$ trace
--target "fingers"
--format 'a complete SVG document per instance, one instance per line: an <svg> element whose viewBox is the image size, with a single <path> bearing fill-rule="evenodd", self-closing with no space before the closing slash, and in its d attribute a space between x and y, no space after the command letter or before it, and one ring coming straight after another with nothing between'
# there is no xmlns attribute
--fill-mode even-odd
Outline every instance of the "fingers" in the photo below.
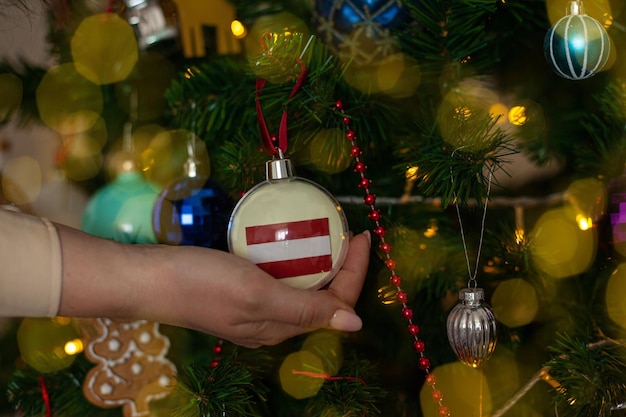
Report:
<svg viewBox="0 0 626 417"><path fill-rule="evenodd" d="M368 268L371 242L371 236L369 231L366 231L354 237L350 241L348 254L341 269L327 288L340 299L352 306L356 304L360 294Z"/></svg>

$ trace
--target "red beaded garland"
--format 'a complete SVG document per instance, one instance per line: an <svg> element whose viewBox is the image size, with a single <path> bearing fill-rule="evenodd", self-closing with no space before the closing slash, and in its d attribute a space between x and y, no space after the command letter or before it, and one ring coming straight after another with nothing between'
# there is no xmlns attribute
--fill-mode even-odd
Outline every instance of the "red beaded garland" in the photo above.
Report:
<svg viewBox="0 0 626 417"><path fill-rule="evenodd" d="M412 322L413 316L413 310L406 305L408 298L407 293L400 288L402 281L401 277L395 273L396 263L390 256L392 245L384 241L385 229L379 222L382 217L381 212L374 207L376 200L375 195L370 192L369 188L372 182L364 174L367 169L366 164L358 158L363 154L361 148L356 145L357 134L350 126L351 119L344 115L343 122L346 127L346 139L351 142L351 146L350 155L355 159L354 172L360 174L360 180L357 187L364 189L366 194L363 200L365 204L372 208L368 216L375 224L372 232L382 241L379 245L380 250L385 254L385 265L391 271L391 276L389 280L390 284L397 288L396 299L402 305L401 316L409 322L408 329L409 334L414 338L414 347L420 356L418 363L419 367L426 372L426 382L433 387L433 400L439 403L439 415L442 417L449 417L450 414L448 408L441 403L443 396L441 392L435 388L435 377L430 372L431 361L422 354L425 350L425 342L416 338L420 330L418 326ZM338 111L343 113L343 101L337 100L335 104Z"/></svg>
<svg viewBox="0 0 626 417"><path fill-rule="evenodd" d="M368 217L373 221L379 221L382 217L382 215L380 211L375 209L368 214Z"/></svg>
<svg viewBox="0 0 626 417"><path fill-rule="evenodd" d="M436 383L436 378L434 374L430 373L425 378L426 383L432 386L433 385Z"/></svg>
<svg viewBox="0 0 626 417"><path fill-rule="evenodd" d="M443 399L443 395L441 391L437 389L434 389L432 393L432 397L435 401L439 401Z"/></svg>
<svg viewBox="0 0 626 417"><path fill-rule="evenodd" d="M393 271L395 269L396 265L396 261L392 259L386 259L384 263L385 263L385 265L388 269Z"/></svg>
<svg viewBox="0 0 626 417"><path fill-rule="evenodd" d="M380 244L379 247L384 253L389 254L391 250L392 246L392 245L387 242L384 242Z"/></svg>
<svg viewBox="0 0 626 417"><path fill-rule="evenodd" d="M360 181L358 185L359 188L362 188L367 189L371 184L371 180L367 178L363 177Z"/></svg>
<svg viewBox="0 0 626 417"><path fill-rule="evenodd" d="M353 157L357 157L361 155L362 153L362 151L360 147L356 146L352 146L351 148L350 155Z"/></svg>
<svg viewBox="0 0 626 417"><path fill-rule="evenodd" d="M354 171L360 173L364 173L367 169L367 167L365 163L359 161L355 164Z"/></svg>
<svg viewBox="0 0 626 417"><path fill-rule="evenodd" d="M395 274L393 274L390 278L390 284L395 286L398 287L400 286L402 281L401 277Z"/></svg>
<svg viewBox="0 0 626 417"><path fill-rule="evenodd" d="M425 351L425 344L422 340L418 340L414 342L414 348L417 352L421 353Z"/></svg>
<svg viewBox="0 0 626 417"><path fill-rule="evenodd" d="M425 370L430 368L430 361L428 358L424 357L420 357L418 361L418 364L421 369Z"/></svg>

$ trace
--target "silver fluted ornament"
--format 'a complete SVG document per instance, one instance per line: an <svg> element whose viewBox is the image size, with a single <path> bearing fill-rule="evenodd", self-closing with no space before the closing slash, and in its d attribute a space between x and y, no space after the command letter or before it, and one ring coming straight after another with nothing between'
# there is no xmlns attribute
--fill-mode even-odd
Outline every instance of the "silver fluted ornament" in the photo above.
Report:
<svg viewBox="0 0 626 417"><path fill-rule="evenodd" d="M447 333L450 344L458 359L464 364L473 368L477 368L483 365L491 356L496 347L497 339L497 322L489 305L484 302L484 292L482 288L465 288L460 291L459 296L460 301L451 311L447 319Z"/></svg>

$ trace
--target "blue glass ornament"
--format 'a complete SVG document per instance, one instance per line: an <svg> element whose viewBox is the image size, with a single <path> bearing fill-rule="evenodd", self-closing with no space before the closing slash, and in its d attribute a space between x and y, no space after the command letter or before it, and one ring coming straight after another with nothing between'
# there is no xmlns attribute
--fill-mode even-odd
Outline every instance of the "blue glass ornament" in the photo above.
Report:
<svg viewBox="0 0 626 417"><path fill-rule="evenodd" d="M393 43L391 29L397 29L408 20L408 13L401 0L390 1L386 0L357 0L353 1L341 0L316 0L313 14L319 37L335 52L349 47L352 43L350 39L361 36L371 39L379 46L370 54L364 53L362 49L352 57L364 64L375 62L376 58L387 56L391 51L390 47Z"/></svg>
<svg viewBox="0 0 626 417"><path fill-rule="evenodd" d="M114 180L96 192L86 206L81 222L81 229L90 234L100 237L128 243L139 243L144 244L157 243L152 227L152 210L158 194L158 188L146 181L142 174L134 169L126 172L120 172Z"/></svg>
<svg viewBox="0 0 626 417"><path fill-rule="evenodd" d="M233 201L217 182L205 176L184 176L171 183L162 190L155 203L152 218L152 226L158 241L165 244L176 245L199 246L223 250L227 250L227 231L228 223L233 206Z"/></svg>
<svg viewBox="0 0 626 417"><path fill-rule="evenodd" d="M610 49L610 41L607 31L598 21L584 13L582 1L576 0L570 2L568 14L559 20L549 30L544 39L544 53L547 61L558 75L566 79L579 80L588 78L598 73L604 66L608 60Z"/></svg>

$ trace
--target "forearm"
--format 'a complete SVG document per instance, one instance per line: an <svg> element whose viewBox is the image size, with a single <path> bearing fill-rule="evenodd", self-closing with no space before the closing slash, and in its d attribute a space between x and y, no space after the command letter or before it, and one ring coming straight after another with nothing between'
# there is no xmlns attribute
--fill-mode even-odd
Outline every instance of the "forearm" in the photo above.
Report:
<svg viewBox="0 0 626 417"><path fill-rule="evenodd" d="M10 210L0 209L0 255L2 267L0 271L0 316L11 317L36 316L51 316L56 314L58 309L61 289L61 256L59 242L55 228L50 221Z"/></svg>
<svg viewBox="0 0 626 417"><path fill-rule="evenodd" d="M77 230L57 225L62 250L62 289L59 315L78 317L92 317L135 318L143 313L141 309L148 308L149 293L153 291L153 280L158 278L158 274L164 274L164 269L154 261L165 259L165 254L154 253L160 251L165 252L165 248L158 245L149 246L124 244L94 237Z"/></svg>

